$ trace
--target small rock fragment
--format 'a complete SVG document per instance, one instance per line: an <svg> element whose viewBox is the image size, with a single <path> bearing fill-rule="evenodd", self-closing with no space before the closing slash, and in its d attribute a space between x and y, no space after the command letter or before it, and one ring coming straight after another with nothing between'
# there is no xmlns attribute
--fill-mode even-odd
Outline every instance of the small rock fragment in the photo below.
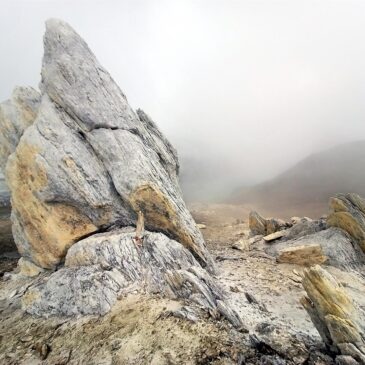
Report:
<svg viewBox="0 0 365 365"><path fill-rule="evenodd" d="M282 230L268 235L263 237L264 241L267 242L271 242L280 238L284 237L286 234L286 230Z"/></svg>
<svg viewBox="0 0 365 365"><path fill-rule="evenodd" d="M241 239L233 243L231 247L238 250L243 251L248 251L250 247L250 245L249 240L245 239Z"/></svg>
<svg viewBox="0 0 365 365"><path fill-rule="evenodd" d="M19 274L24 275L22 276L33 277L38 276L40 273L44 271L43 268L40 267L31 262L26 259L22 257L22 258L19 259L18 264Z"/></svg>

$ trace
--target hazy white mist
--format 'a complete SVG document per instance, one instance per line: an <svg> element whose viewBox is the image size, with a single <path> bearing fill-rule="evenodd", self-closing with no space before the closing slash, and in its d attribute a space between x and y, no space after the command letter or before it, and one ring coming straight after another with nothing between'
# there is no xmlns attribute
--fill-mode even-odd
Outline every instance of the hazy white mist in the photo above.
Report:
<svg viewBox="0 0 365 365"><path fill-rule="evenodd" d="M133 107L141 107L154 119L178 150L182 163L182 170L198 193L207 195L225 190L230 191L234 186L253 184L275 175L309 154L342 143L365 138L365 2L345 0L295 1L174 0L64 1L60 0L38 1L1 0L0 36L1 71L0 100L8 98L15 85L31 85L37 87L40 77L44 21L50 17L60 18L70 23L87 42L100 61L124 91Z"/></svg>

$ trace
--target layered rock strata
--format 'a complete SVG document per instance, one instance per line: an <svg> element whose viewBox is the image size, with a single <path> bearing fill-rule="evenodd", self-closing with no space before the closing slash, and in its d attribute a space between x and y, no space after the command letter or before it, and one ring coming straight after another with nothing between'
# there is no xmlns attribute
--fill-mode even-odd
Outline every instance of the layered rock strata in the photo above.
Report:
<svg viewBox="0 0 365 365"><path fill-rule="evenodd" d="M364 340L365 322L365 317L364 312L352 299L340 285L333 276L319 266L315 266L305 271L302 283L307 295L301 301L326 345L333 351L339 352L343 355L350 355L361 364L365 364L365 344Z"/></svg>

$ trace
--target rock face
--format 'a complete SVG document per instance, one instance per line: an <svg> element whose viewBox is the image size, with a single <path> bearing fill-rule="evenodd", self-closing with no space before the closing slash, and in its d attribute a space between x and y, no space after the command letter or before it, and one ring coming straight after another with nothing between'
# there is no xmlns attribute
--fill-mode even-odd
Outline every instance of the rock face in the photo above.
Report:
<svg viewBox="0 0 365 365"><path fill-rule="evenodd" d="M263 237L263 239L265 242L269 243L278 239L285 237L286 233L286 231L284 230L280 230L282 231L279 231L269 234L268 235Z"/></svg>
<svg viewBox="0 0 365 365"><path fill-rule="evenodd" d="M8 184L11 191L13 231L15 241L20 254L43 268L54 268L62 261L67 251L74 243L87 236L114 226L126 226L134 224L139 211L143 212L147 229L162 232L183 244L202 265L212 269L213 265L201 234L182 199L177 177L179 168L176 152L149 117L140 109L136 114L129 105L125 96L108 73L98 62L86 44L72 28L64 22L55 19L47 21L44 39L44 53L42 69L41 100L35 120L25 131L15 151L8 160L6 171Z"/></svg>
<svg viewBox="0 0 365 365"><path fill-rule="evenodd" d="M197 304L212 313L219 313L239 328L242 324L238 315L224 303L225 295L212 278L200 265L190 252L179 243L160 233L145 232L142 246L138 247L135 242L135 229L131 227L119 231L97 234L76 243L67 252L65 263L65 267L57 271L30 289L23 297L23 306L29 313L43 316L56 315L70 316L81 314L104 314L109 311L117 299L133 292L152 293L159 293L171 298L183 298Z"/></svg>
<svg viewBox="0 0 365 365"><path fill-rule="evenodd" d="M292 225L294 226L289 230L288 229L288 233L285 238L289 240L293 239L297 239L301 237L313 234L317 232L319 232L327 228L326 221L323 219L316 220L312 220L307 218L303 218L301 219Z"/></svg>
<svg viewBox="0 0 365 365"><path fill-rule="evenodd" d="M364 313L351 299L345 291L337 282L335 278L319 266L315 266L305 271L302 283L307 295L301 301L311 318L313 323L317 329L323 340L332 350L338 351L345 355L350 355L362 364L365 364L365 346L363 334L365 329L365 320Z"/></svg>
<svg viewBox="0 0 365 365"><path fill-rule="evenodd" d="M340 229L336 228L330 228L309 235L286 241L281 241L272 245L266 249L267 253L277 257L279 261L279 258L282 252L287 252L284 250L297 250L297 247L307 247L309 251L311 246L315 245L320 247L322 254L328 258L326 264L348 271L352 270L357 271L362 271L365 260L365 256L360 249L353 242L351 237Z"/></svg>
<svg viewBox="0 0 365 365"><path fill-rule="evenodd" d="M327 225L341 228L347 232L358 241L358 243L363 251L365 252L365 200L356 194L340 194L335 197L330 199L330 205L331 213L327 219Z"/></svg>
<svg viewBox="0 0 365 365"><path fill-rule="evenodd" d="M32 88L28 87L16 87L10 99L4 102L0 103L0 168L4 170L6 165L7 160L10 154L14 152L19 140L25 129L33 123L38 111L40 100L40 94Z"/></svg>
<svg viewBox="0 0 365 365"><path fill-rule="evenodd" d="M321 264L327 261L328 258L325 256L320 245L316 244L309 244L307 245L301 245L284 248L280 250L277 259L278 263L285 263L296 264L306 266L311 266L317 264Z"/></svg>

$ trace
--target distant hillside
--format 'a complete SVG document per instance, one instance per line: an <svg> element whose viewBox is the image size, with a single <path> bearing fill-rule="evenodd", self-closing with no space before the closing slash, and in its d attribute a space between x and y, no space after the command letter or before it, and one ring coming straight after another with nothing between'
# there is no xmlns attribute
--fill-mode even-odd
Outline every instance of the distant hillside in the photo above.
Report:
<svg viewBox="0 0 365 365"><path fill-rule="evenodd" d="M282 216L298 215L319 216L327 212L328 197L340 192L354 192L365 196L365 141L358 141L339 146L311 155L275 178L250 188L244 188L236 190L231 198L231 202L242 204L248 204L267 214Z"/></svg>

